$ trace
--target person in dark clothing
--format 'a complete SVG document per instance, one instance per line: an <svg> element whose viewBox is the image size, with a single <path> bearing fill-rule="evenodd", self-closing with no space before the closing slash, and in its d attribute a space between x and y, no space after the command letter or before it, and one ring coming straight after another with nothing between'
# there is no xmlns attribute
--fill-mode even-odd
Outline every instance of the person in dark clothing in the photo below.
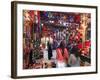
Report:
<svg viewBox="0 0 100 80"><path fill-rule="evenodd" d="M30 50L29 57L29 64L33 64L33 59L32 58L33 52L34 51Z"/></svg>
<svg viewBox="0 0 100 80"><path fill-rule="evenodd" d="M75 55L75 57L79 57L79 50L77 46L78 45L74 45L71 51L72 52L70 53Z"/></svg>
<svg viewBox="0 0 100 80"><path fill-rule="evenodd" d="M31 65L32 67L35 62L34 52L32 51L34 51L33 46L33 44L31 44L29 55L29 67L30 69Z"/></svg>
<svg viewBox="0 0 100 80"><path fill-rule="evenodd" d="M48 49L48 59L50 60L52 56L52 48L50 42L47 43Z"/></svg>

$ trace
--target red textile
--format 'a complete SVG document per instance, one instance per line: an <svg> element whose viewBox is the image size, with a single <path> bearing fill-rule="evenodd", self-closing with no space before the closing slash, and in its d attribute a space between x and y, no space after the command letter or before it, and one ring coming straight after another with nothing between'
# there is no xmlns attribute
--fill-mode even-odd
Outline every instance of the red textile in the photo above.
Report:
<svg viewBox="0 0 100 80"><path fill-rule="evenodd" d="M75 18L75 22L80 22L80 15L76 15Z"/></svg>
<svg viewBox="0 0 100 80"><path fill-rule="evenodd" d="M66 60L68 63L68 59L69 57L68 52L66 48L64 50L64 54L62 56L62 51L59 47L56 51L57 53L57 60L62 62L62 61Z"/></svg>
<svg viewBox="0 0 100 80"><path fill-rule="evenodd" d="M83 48L82 43L79 43L78 46L79 49L82 49Z"/></svg>
<svg viewBox="0 0 100 80"><path fill-rule="evenodd" d="M85 47L90 47L91 43L90 40L86 40L88 41L85 41Z"/></svg>

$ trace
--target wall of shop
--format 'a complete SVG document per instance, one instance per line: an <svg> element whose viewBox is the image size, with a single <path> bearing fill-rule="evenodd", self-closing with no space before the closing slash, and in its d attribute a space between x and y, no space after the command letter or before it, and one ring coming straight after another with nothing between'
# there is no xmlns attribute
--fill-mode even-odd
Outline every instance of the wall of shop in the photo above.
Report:
<svg viewBox="0 0 100 80"><path fill-rule="evenodd" d="M11 68L11 1L14 1L12 0L0 0L0 80L15 80L10 78ZM55 79L60 80L100 80L100 68L98 69L98 74L78 75L68 76L52 77L36 78L34 80L57 80ZM27 1L42 2L56 3L67 4L71 4L86 5L96 5L98 6L98 15L100 12L100 1L98 0L20 0L23 1ZM98 49L100 48L100 40L99 42L100 38L99 36L98 39ZM98 55L98 64L100 61L100 54L99 54ZM100 35L100 27L98 27L98 35ZM100 22L99 16L100 17L99 15L98 16L98 22ZM29 80L33 80L34 79L27 79ZM98 65L99 68L100 66L100 64L99 64ZM97 25L100 26L100 24ZM98 50L98 53L100 52ZM15 0L17 1L19 0ZM24 80L23 78L22 80ZM27 80L26 78L25 80Z"/></svg>

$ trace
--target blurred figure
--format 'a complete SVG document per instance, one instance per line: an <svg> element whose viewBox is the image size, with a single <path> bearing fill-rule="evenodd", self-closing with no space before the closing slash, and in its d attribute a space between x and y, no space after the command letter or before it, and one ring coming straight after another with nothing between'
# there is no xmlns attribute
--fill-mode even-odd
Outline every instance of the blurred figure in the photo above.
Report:
<svg viewBox="0 0 100 80"><path fill-rule="evenodd" d="M30 46L30 45L28 41L25 41L23 47L24 47L23 50L23 60L24 58L23 63L24 64L23 67L25 69L27 69L28 68L29 60Z"/></svg>
<svg viewBox="0 0 100 80"><path fill-rule="evenodd" d="M48 51L48 59L50 60L52 56L52 47L50 42L47 43Z"/></svg>
<svg viewBox="0 0 100 80"><path fill-rule="evenodd" d="M53 45L52 43L53 49L54 51L58 46L58 42L54 36L53 41Z"/></svg>
<svg viewBox="0 0 100 80"><path fill-rule="evenodd" d="M33 52L34 48L32 43L30 43L30 47L29 58L29 68L33 68L32 67L35 62L35 60L33 56Z"/></svg>
<svg viewBox="0 0 100 80"><path fill-rule="evenodd" d="M69 54L68 53L67 48L66 50L64 41L61 41L59 48L56 49L57 55L56 59L57 57L57 67L59 68L66 67L68 63Z"/></svg>
<svg viewBox="0 0 100 80"><path fill-rule="evenodd" d="M79 54L79 50L77 46L78 45L74 45L70 53L70 56L68 62L69 60L69 64L71 67L80 66L80 61Z"/></svg>

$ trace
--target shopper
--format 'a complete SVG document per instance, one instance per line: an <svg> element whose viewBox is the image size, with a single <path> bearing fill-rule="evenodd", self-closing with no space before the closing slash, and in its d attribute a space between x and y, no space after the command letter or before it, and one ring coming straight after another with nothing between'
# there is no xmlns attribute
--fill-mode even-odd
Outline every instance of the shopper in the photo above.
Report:
<svg viewBox="0 0 100 80"><path fill-rule="evenodd" d="M59 68L66 67L68 63L69 54L68 53L67 48L65 48L65 44L64 41L61 41L60 46L56 49L57 55L56 54L57 62L57 67Z"/></svg>
<svg viewBox="0 0 100 80"><path fill-rule="evenodd" d="M76 45L74 45L70 53L69 61L69 65L72 67L80 66L80 60L79 55L79 51Z"/></svg>
<svg viewBox="0 0 100 80"><path fill-rule="evenodd" d="M48 51L48 59L50 60L52 56L52 46L50 42L47 43Z"/></svg>

